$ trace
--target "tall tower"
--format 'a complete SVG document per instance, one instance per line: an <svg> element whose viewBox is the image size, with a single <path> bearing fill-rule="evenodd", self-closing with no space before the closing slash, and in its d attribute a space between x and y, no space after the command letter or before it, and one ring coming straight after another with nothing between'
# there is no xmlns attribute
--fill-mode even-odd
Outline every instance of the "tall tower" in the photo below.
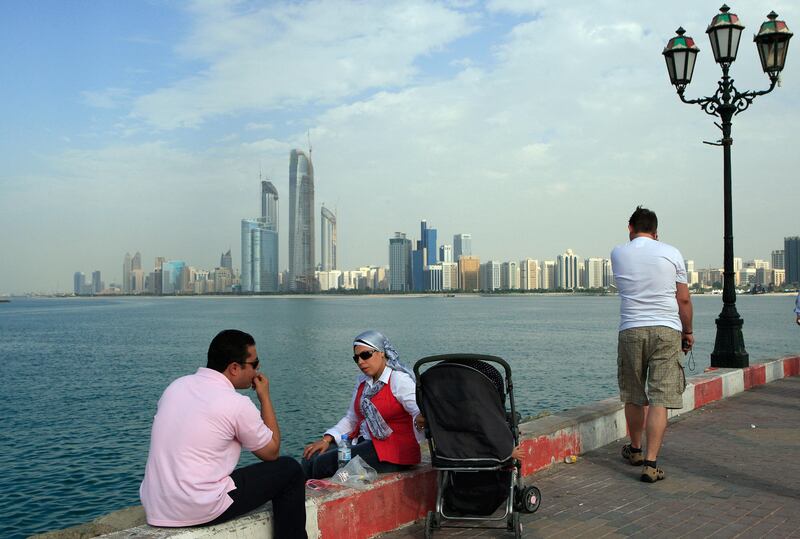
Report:
<svg viewBox="0 0 800 539"><path fill-rule="evenodd" d="M261 180L261 218L268 229L278 232L278 194L277 190L270 180Z"/></svg>
<svg viewBox="0 0 800 539"><path fill-rule="evenodd" d="M453 240L453 259L457 262L460 256L472 256L472 239L471 234L455 234Z"/></svg>
<svg viewBox="0 0 800 539"><path fill-rule="evenodd" d="M323 205L321 208L321 237L321 271L337 270L337 224L336 215Z"/></svg>
<svg viewBox="0 0 800 539"><path fill-rule="evenodd" d="M405 233L396 232L393 238L389 239L390 283L389 290L403 292L411 290L411 240L407 239Z"/></svg>
<svg viewBox="0 0 800 539"><path fill-rule="evenodd" d="M126 253L124 258L123 265L123 275L122 290L123 294L131 294L131 281L132 259L130 253Z"/></svg>
<svg viewBox="0 0 800 539"><path fill-rule="evenodd" d="M313 165L310 158L301 150L293 149L290 153L290 165L289 176L290 188L289 233L289 290L301 292L314 291L314 273L315 269L314 250L314 181Z"/></svg>
<svg viewBox="0 0 800 539"><path fill-rule="evenodd" d="M796 284L800 283L800 236L784 237L784 254L785 282L791 284Z"/></svg>

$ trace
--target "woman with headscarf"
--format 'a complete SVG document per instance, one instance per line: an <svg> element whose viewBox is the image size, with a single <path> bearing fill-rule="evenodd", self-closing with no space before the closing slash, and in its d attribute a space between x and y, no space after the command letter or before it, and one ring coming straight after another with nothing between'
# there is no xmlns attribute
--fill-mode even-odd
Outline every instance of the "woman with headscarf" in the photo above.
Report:
<svg viewBox="0 0 800 539"><path fill-rule="evenodd" d="M351 453L352 457L359 456L379 472L401 471L420 462L420 439L423 422L416 402L416 391L413 371L399 361L399 355L386 337L378 331L370 330L358 335L353 342L353 359L361 372L357 377L351 403L346 414L336 425L326 431L320 440L307 445L304 450L302 464L308 479L318 479L332 476L338 468L336 447L344 434L353 442Z"/></svg>

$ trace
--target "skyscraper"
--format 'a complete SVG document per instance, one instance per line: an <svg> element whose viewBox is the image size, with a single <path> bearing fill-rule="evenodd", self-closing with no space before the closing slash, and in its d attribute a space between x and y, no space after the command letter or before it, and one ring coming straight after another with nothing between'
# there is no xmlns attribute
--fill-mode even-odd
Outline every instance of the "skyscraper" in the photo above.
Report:
<svg viewBox="0 0 800 539"><path fill-rule="evenodd" d="M405 234L400 232L396 232L394 237L389 239L389 259L390 283L389 290L403 292L411 290L411 240L407 239Z"/></svg>
<svg viewBox="0 0 800 539"><path fill-rule="evenodd" d="M243 292L278 292L278 232L269 228L263 218L257 219L243 219L241 223L241 239L242 253L241 276L241 288Z"/></svg>
<svg viewBox="0 0 800 539"><path fill-rule="evenodd" d="M772 269L785 269L784 256L784 250L773 250L771 254Z"/></svg>
<svg viewBox="0 0 800 539"><path fill-rule="evenodd" d="M437 243L437 230L434 228L428 228L426 220L422 220L420 224L421 235L420 236L421 247L425 252L425 260L424 264L427 265L436 264L438 261L438 254L436 245Z"/></svg>
<svg viewBox="0 0 800 539"><path fill-rule="evenodd" d="M464 233L454 235L453 240L453 253L454 261L457 262L460 256L472 256L472 239L471 234L462 234Z"/></svg>
<svg viewBox="0 0 800 539"><path fill-rule="evenodd" d="M131 270L141 270L142 268L141 257L142 259L140 252L137 251L131 260Z"/></svg>
<svg viewBox="0 0 800 539"><path fill-rule="evenodd" d="M540 269L538 260L527 258L520 262L521 289L526 290L535 290L541 288L540 281Z"/></svg>
<svg viewBox="0 0 800 539"><path fill-rule="evenodd" d="M323 205L321 209L321 271L328 271L337 269L337 224L336 215Z"/></svg>
<svg viewBox="0 0 800 539"><path fill-rule="evenodd" d="M467 255L463 255L458 258L459 284L460 289L467 292L472 292L479 289L480 258Z"/></svg>
<svg viewBox="0 0 800 539"><path fill-rule="evenodd" d="M220 267L228 269L232 274L232 258L231 251L229 248L228 251L222 254L220 260Z"/></svg>
<svg viewBox="0 0 800 539"><path fill-rule="evenodd" d="M91 287L94 294L98 294L102 291L104 287L103 283L101 279L101 273L98 269L92 273L92 283Z"/></svg>
<svg viewBox="0 0 800 539"><path fill-rule="evenodd" d="M73 290L75 295L81 295L85 287L85 274L82 272L75 272L73 279Z"/></svg>
<svg viewBox="0 0 800 539"><path fill-rule="evenodd" d="M267 228L271 230L278 231L278 194L277 190L271 181L267 181L261 180L261 218L264 222Z"/></svg>
<svg viewBox="0 0 800 539"><path fill-rule="evenodd" d="M603 288L604 284L604 258L586 258L585 263L586 280L585 284L586 288Z"/></svg>
<svg viewBox="0 0 800 539"><path fill-rule="evenodd" d="M575 289L580 285L579 278L579 265L578 256L574 254L571 249L567 249L565 253L557 256L556 265L556 288L567 289Z"/></svg>
<svg viewBox="0 0 800 539"><path fill-rule="evenodd" d="M789 284L796 284L800 283L800 236L784 237L784 258L785 282Z"/></svg>
<svg viewBox="0 0 800 539"><path fill-rule="evenodd" d="M439 262L447 262L449 263L454 262L453 253L453 249L452 245L444 244L439 247Z"/></svg>
<svg viewBox="0 0 800 539"><path fill-rule="evenodd" d="M130 254L126 252L123 263L123 271L122 294L131 294L131 280L132 258Z"/></svg>
<svg viewBox="0 0 800 539"><path fill-rule="evenodd" d="M314 182L313 166L310 158L301 150L293 149L290 153L290 165L289 176L290 188L289 233L289 291L307 292L314 290L314 273L315 269L314 250Z"/></svg>

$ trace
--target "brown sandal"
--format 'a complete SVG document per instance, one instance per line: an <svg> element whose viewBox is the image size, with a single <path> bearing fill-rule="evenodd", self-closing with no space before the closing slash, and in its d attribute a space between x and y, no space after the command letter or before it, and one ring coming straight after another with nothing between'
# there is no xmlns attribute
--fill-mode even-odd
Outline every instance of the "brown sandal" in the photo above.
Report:
<svg viewBox="0 0 800 539"><path fill-rule="evenodd" d="M642 465L644 460L643 453L642 451L634 452L632 450L632 446L629 444L625 444L622 449L622 457L629 462L629 464L636 466Z"/></svg>
<svg viewBox="0 0 800 539"><path fill-rule="evenodd" d="M663 470L659 468L655 468L650 466L645 465L642 470L640 478L642 482L654 483L665 478L665 474Z"/></svg>

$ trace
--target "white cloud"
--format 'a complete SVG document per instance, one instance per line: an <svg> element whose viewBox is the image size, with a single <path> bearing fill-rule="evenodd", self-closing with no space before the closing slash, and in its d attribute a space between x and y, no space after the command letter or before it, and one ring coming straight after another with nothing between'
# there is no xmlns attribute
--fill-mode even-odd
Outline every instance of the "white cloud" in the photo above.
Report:
<svg viewBox="0 0 800 539"><path fill-rule="evenodd" d="M417 70L414 64L417 58L435 51L471 31L465 15L439 5L420 2L385 2L347 3L322 1L303 4L274 4L261 8L231 3L195 3L192 9L198 21L193 32L178 50L184 57L207 64L202 71L139 98L134 108L134 115L161 129L197 127L210 118L256 110L271 110L309 103L332 103L370 89L403 86L412 83Z"/></svg>
<svg viewBox="0 0 800 539"><path fill-rule="evenodd" d="M117 108L126 103L130 96L130 91L125 88L111 87L101 90L94 91L88 90L81 92L84 102L91 107L106 109L112 109Z"/></svg>

